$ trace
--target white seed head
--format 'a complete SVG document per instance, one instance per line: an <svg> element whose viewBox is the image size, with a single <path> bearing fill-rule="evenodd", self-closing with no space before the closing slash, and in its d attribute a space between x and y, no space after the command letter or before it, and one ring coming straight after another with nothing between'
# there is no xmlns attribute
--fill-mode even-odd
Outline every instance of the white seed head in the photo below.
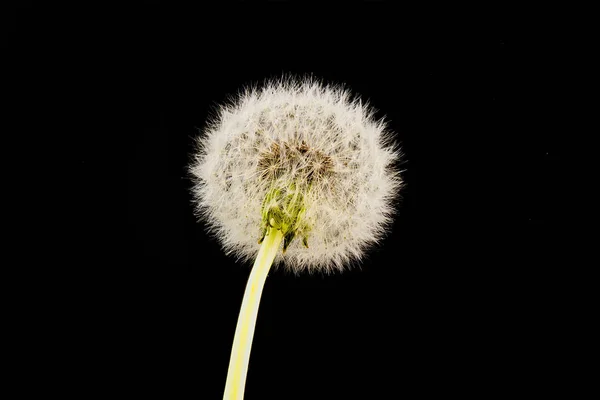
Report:
<svg viewBox="0 0 600 400"><path fill-rule="evenodd" d="M198 149L190 169L194 182L193 193L198 216L206 222L208 230L218 238L225 252L244 262L254 260L260 248L259 242L269 226L280 227L285 234L284 251L278 251L273 266L284 265L296 273L305 270L330 272L360 261L368 248L383 238L395 212L395 205L403 181L396 166L402 155L384 121L373 119L373 111L341 86L326 86L313 79L284 78L278 81L268 81L260 88L247 89L228 105L222 107L197 142Z"/></svg>

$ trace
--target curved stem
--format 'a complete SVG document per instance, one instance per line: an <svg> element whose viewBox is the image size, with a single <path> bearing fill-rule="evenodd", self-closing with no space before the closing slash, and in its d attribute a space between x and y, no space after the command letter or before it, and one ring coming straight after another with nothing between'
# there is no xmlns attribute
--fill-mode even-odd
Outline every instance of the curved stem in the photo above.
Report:
<svg viewBox="0 0 600 400"><path fill-rule="evenodd" d="M243 299L234 338L223 400L239 400L243 399L246 377L257 316L261 296L265 281L283 237L281 230L269 227L267 234L263 241L249 278Z"/></svg>

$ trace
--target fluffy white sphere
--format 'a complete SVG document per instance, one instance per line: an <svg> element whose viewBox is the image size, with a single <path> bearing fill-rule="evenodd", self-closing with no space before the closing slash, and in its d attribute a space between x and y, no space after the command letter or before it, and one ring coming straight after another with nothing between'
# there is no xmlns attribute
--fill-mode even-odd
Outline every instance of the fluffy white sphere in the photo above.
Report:
<svg viewBox="0 0 600 400"><path fill-rule="evenodd" d="M234 255L239 261L253 261L260 248L258 242L264 234L267 210L277 209L289 218L293 227L285 252L279 251L274 261L275 266L283 264L295 272L305 270L330 272L360 261L368 248L383 238L395 211L394 207L402 181L397 165L402 154L383 122L374 120L372 111L358 99L353 99L345 88L326 86L312 79L299 80L284 79L267 82L260 88L248 89L228 105L221 107L218 115L198 139L198 149L190 169L195 183L193 191L199 217L205 221L210 232L217 237L226 253Z"/></svg>

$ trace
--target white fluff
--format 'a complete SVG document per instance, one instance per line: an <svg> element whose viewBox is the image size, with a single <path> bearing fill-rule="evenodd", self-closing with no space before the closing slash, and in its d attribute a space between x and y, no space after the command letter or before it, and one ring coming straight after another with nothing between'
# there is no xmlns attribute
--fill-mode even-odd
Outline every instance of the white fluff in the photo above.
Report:
<svg viewBox="0 0 600 400"><path fill-rule="evenodd" d="M350 93L342 87L325 86L315 79L287 79L268 81L260 88L247 89L228 105L223 106L198 140L198 150L190 170L195 184L193 191L198 216L207 223L207 228L220 242L226 254L233 254L240 262L253 261L258 252L263 220L261 212L265 197L272 185L289 188L291 182L301 191L306 212L303 218L305 227L291 243L284 254L280 250L274 261L274 267L282 263L294 272L335 271L361 260L368 248L383 238L395 212L394 206L403 181L396 165L402 156L384 122L374 120L372 111L358 99L352 99ZM300 234L307 237L309 248L304 247ZM271 166L265 160L275 160Z"/></svg>

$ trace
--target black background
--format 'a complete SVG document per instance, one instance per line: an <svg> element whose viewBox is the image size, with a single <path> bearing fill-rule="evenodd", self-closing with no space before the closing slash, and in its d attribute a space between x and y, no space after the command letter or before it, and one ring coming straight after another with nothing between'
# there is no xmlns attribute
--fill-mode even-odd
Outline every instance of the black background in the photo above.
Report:
<svg viewBox="0 0 600 400"><path fill-rule="evenodd" d="M279 270L270 273L262 297L247 381L245 399L423 397L438 394L470 395L510 394L533 376L545 342L540 329L553 309L542 297L553 270L540 260L553 258L552 232L561 221L554 212L561 200L551 183L561 179L561 149L553 133L537 131L523 121L529 99L533 102L544 96L533 83L524 84L533 69L526 61L515 62L514 42L500 25L458 34L430 23L416 23L408 13L382 1L331 6L276 2L258 6L246 3L214 4L182 9L155 0L131 9L51 10L31 6L21 10L8 43L47 66L31 79L41 87L66 85L79 134L65 138L70 176L65 182L76 195L70 202L76 214L75 250L70 257L85 271L71 279L87 277L78 290L85 293L96 278L103 282L91 309L70 316L70 322L101 318L102 324L88 326L78 359L100 367L100 380L84 389L93 392L118 384L135 396L221 399L240 304L251 265L238 265L224 254L193 214L187 169L193 150L193 141L218 106L246 85L287 74L310 74L329 83L343 83L377 109L377 116L386 118L405 154L401 208L387 238L370 252L360 268L333 275L294 276ZM101 229L108 204L115 207L116 225ZM89 216L91 202L99 213ZM25 66L37 72L35 61Z"/></svg>

